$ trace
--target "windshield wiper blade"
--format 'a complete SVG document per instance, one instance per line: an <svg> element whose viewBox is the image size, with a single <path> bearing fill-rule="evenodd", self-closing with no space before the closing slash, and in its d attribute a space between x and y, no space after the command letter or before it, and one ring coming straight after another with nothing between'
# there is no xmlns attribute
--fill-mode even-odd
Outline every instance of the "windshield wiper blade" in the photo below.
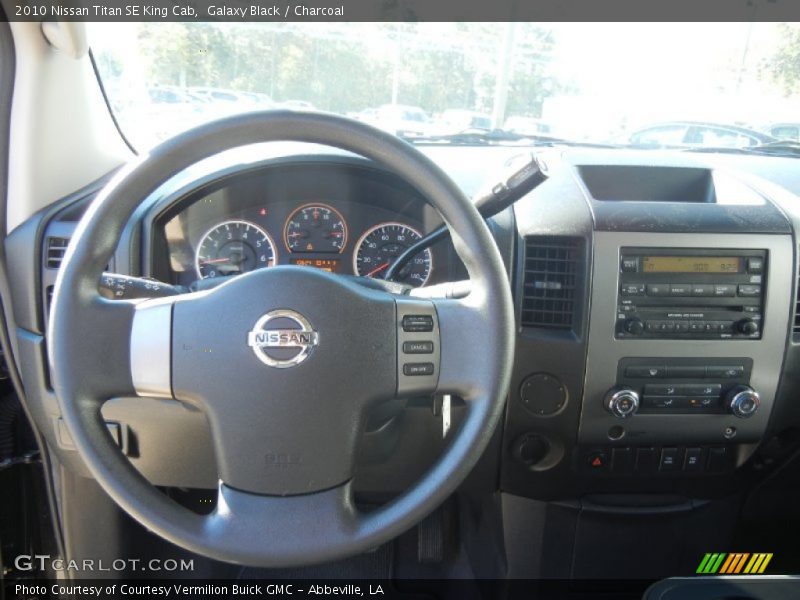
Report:
<svg viewBox="0 0 800 600"><path fill-rule="evenodd" d="M738 148L724 147L706 147L688 148L683 151L687 152L708 153L721 153L747 155L775 156L800 158L800 143L791 141L779 141L775 142L770 142L758 145Z"/></svg>
<svg viewBox="0 0 800 600"><path fill-rule="evenodd" d="M403 137L409 142L414 144L419 143L464 144L467 145L478 145L489 144L495 142L514 142L528 139L528 136L524 136L517 134L500 130L468 129L457 133L414 136Z"/></svg>
<svg viewBox="0 0 800 600"><path fill-rule="evenodd" d="M607 148L618 148L619 146L610 144L570 140L546 135L525 135L497 129L493 130L471 130L450 134L407 137L406 141L413 144L441 144L486 145L508 143L519 143L532 146L561 146Z"/></svg>

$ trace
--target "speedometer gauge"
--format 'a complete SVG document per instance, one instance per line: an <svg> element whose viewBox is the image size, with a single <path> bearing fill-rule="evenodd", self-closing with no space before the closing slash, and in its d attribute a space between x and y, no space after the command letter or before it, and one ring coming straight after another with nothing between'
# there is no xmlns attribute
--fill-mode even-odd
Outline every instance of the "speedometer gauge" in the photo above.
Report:
<svg viewBox="0 0 800 600"><path fill-rule="evenodd" d="M347 242L347 226L341 214L331 206L319 203L314 203L299 207L287 219L284 229L284 239L287 249L291 252L340 253L344 250Z"/></svg>
<svg viewBox="0 0 800 600"><path fill-rule="evenodd" d="M414 229L401 223L392 222L380 224L370 229L361 237L356 246L353 258L353 269L356 274L368 277L379 277L400 254L415 242L421 238L421 234ZM429 248L418 254L400 270L396 277L396 281L408 284L414 287L420 287L428 281L432 267L432 256Z"/></svg>
<svg viewBox="0 0 800 600"><path fill-rule="evenodd" d="M203 235L197 247L195 262L198 276L202 278L221 277L235 275L275 264L277 257L275 246L269 235L255 224L241 220L229 220L214 226Z"/></svg>

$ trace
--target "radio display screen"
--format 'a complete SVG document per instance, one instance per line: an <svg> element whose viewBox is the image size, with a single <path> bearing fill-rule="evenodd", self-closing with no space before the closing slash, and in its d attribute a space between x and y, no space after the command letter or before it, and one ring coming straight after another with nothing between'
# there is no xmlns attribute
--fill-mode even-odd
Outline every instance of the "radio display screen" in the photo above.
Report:
<svg viewBox="0 0 800 600"><path fill-rule="evenodd" d="M742 273L742 257L689 256L642 256L642 270L646 273Z"/></svg>

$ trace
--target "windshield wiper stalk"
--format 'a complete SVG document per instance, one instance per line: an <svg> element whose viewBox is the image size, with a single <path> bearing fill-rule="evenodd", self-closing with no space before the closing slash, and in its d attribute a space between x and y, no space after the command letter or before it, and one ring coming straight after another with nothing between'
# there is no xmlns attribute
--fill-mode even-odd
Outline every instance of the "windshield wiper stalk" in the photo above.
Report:
<svg viewBox="0 0 800 600"><path fill-rule="evenodd" d="M486 187L475 196L474 204L480 215L485 219L489 218L501 212L545 181L548 177L546 166L537 155L530 153L514 157L501 179L492 185ZM414 257L438 241L449 236L449 230L446 225L442 225L410 246L395 259L384 272L384 279L391 280L395 278L409 262Z"/></svg>

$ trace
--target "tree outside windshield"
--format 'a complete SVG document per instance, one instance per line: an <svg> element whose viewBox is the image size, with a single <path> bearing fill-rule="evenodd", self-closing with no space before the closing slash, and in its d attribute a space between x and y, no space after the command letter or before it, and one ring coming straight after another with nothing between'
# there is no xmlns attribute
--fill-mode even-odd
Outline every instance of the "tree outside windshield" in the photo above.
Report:
<svg viewBox="0 0 800 600"><path fill-rule="evenodd" d="M278 108L332 112L364 121L406 138L424 140L468 132L500 131L535 140L558 138L654 148L744 147L784 140L800 141L800 27L794 24L757 23L695 24L369 23L146 23L90 25L90 43L111 105L126 136L140 149L202 122L245 111Z"/></svg>

